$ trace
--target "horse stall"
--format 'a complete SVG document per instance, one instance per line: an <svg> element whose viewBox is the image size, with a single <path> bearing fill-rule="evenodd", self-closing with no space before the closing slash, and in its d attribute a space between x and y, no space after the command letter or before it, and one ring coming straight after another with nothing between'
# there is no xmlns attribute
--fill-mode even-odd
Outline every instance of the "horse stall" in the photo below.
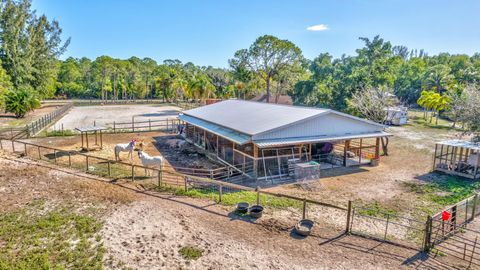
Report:
<svg viewBox="0 0 480 270"><path fill-rule="evenodd" d="M434 158L433 170L438 171L452 175L455 175L475 180L480 178L480 144L462 140L449 140L437 143L436 142Z"/></svg>

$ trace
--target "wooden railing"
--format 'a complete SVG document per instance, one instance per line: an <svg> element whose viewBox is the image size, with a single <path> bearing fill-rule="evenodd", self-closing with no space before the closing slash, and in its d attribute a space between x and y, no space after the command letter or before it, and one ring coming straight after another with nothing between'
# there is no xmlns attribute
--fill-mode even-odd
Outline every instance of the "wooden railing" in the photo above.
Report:
<svg viewBox="0 0 480 270"><path fill-rule="evenodd" d="M53 122L57 120L73 107L73 103L67 103L58 109L50 113L45 115L29 124L27 124L25 128L28 133L28 136L33 136L37 134L52 123Z"/></svg>

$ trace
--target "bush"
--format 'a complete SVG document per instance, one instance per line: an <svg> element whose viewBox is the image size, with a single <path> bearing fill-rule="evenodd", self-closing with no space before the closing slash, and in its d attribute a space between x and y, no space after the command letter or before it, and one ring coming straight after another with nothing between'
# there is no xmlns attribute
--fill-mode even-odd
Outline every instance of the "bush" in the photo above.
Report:
<svg viewBox="0 0 480 270"><path fill-rule="evenodd" d="M191 260L195 260L199 258L203 255L203 250L198 248L189 246L185 246L180 249L179 252L182 256L184 259Z"/></svg>
<svg viewBox="0 0 480 270"><path fill-rule="evenodd" d="M33 91L25 88L21 89L8 91L5 95L5 108L6 112L14 113L17 118L23 118L28 112L38 108L41 106L40 100L38 99Z"/></svg>

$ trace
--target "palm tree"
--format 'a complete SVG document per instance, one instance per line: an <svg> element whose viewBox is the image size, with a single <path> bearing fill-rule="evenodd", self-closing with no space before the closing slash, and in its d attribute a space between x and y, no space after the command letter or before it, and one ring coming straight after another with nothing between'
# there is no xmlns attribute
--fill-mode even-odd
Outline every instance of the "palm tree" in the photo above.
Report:
<svg viewBox="0 0 480 270"><path fill-rule="evenodd" d="M28 112L38 108L41 106L40 100L36 96L33 91L24 88L17 90L11 90L5 94L5 110L8 112L14 113L17 118L23 118Z"/></svg>

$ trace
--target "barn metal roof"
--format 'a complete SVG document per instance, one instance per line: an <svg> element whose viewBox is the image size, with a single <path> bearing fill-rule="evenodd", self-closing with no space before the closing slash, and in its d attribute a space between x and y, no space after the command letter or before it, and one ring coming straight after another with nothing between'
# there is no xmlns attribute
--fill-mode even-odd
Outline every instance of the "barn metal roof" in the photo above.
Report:
<svg viewBox="0 0 480 270"><path fill-rule="evenodd" d="M340 135L341 136L325 136L307 137L287 138L281 139L259 140L254 142L257 146L261 148L270 147L274 147L287 145L307 143L328 142L336 141L341 140L358 139L363 138L368 138L385 137L392 136L391 134L384 132L376 132L374 133L360 134L344 136Z"/></svg>
<svg viewBox="0 0 480 270"><path fill-rule="evenodd" d="M236 100L226 100L209 105L200 107L190 110L184 111L183 114L191 116L235 130L248 135L253 135L296 122L331 110L325 109L321 109L293 106L263 103L250 101Z"/></svg>
<svg viewBox="0 0 480 270"><path fill-rule="evenodd" d="M480 150L480 143L474 143L469 141L461 140L447 140L436 143L438 144L450 146L468 148L466 149Z"/></svg>
<svg viewBox="0 0 480 270"><path fill-rule="evenodd" d="M339 140L353 138L359 138L367 136L377 137L386 136L383 132L384 126L380 124L329 109L323 109L284 105L262 103L239 100L228 100L185 111L179 115L179 119L199 127L240 144L248 142L253 142L261 146L290 144L308 142Z"/></svg>
<svg viewBox="0 0 480 270"><path fill-rule="evenodd" d="M180 119L193 125L197 126L217 135L225 138L235 142L236 143L241 145L250 141L250 136L238 132L206 121L186 115L179 115Z"/></svg>

